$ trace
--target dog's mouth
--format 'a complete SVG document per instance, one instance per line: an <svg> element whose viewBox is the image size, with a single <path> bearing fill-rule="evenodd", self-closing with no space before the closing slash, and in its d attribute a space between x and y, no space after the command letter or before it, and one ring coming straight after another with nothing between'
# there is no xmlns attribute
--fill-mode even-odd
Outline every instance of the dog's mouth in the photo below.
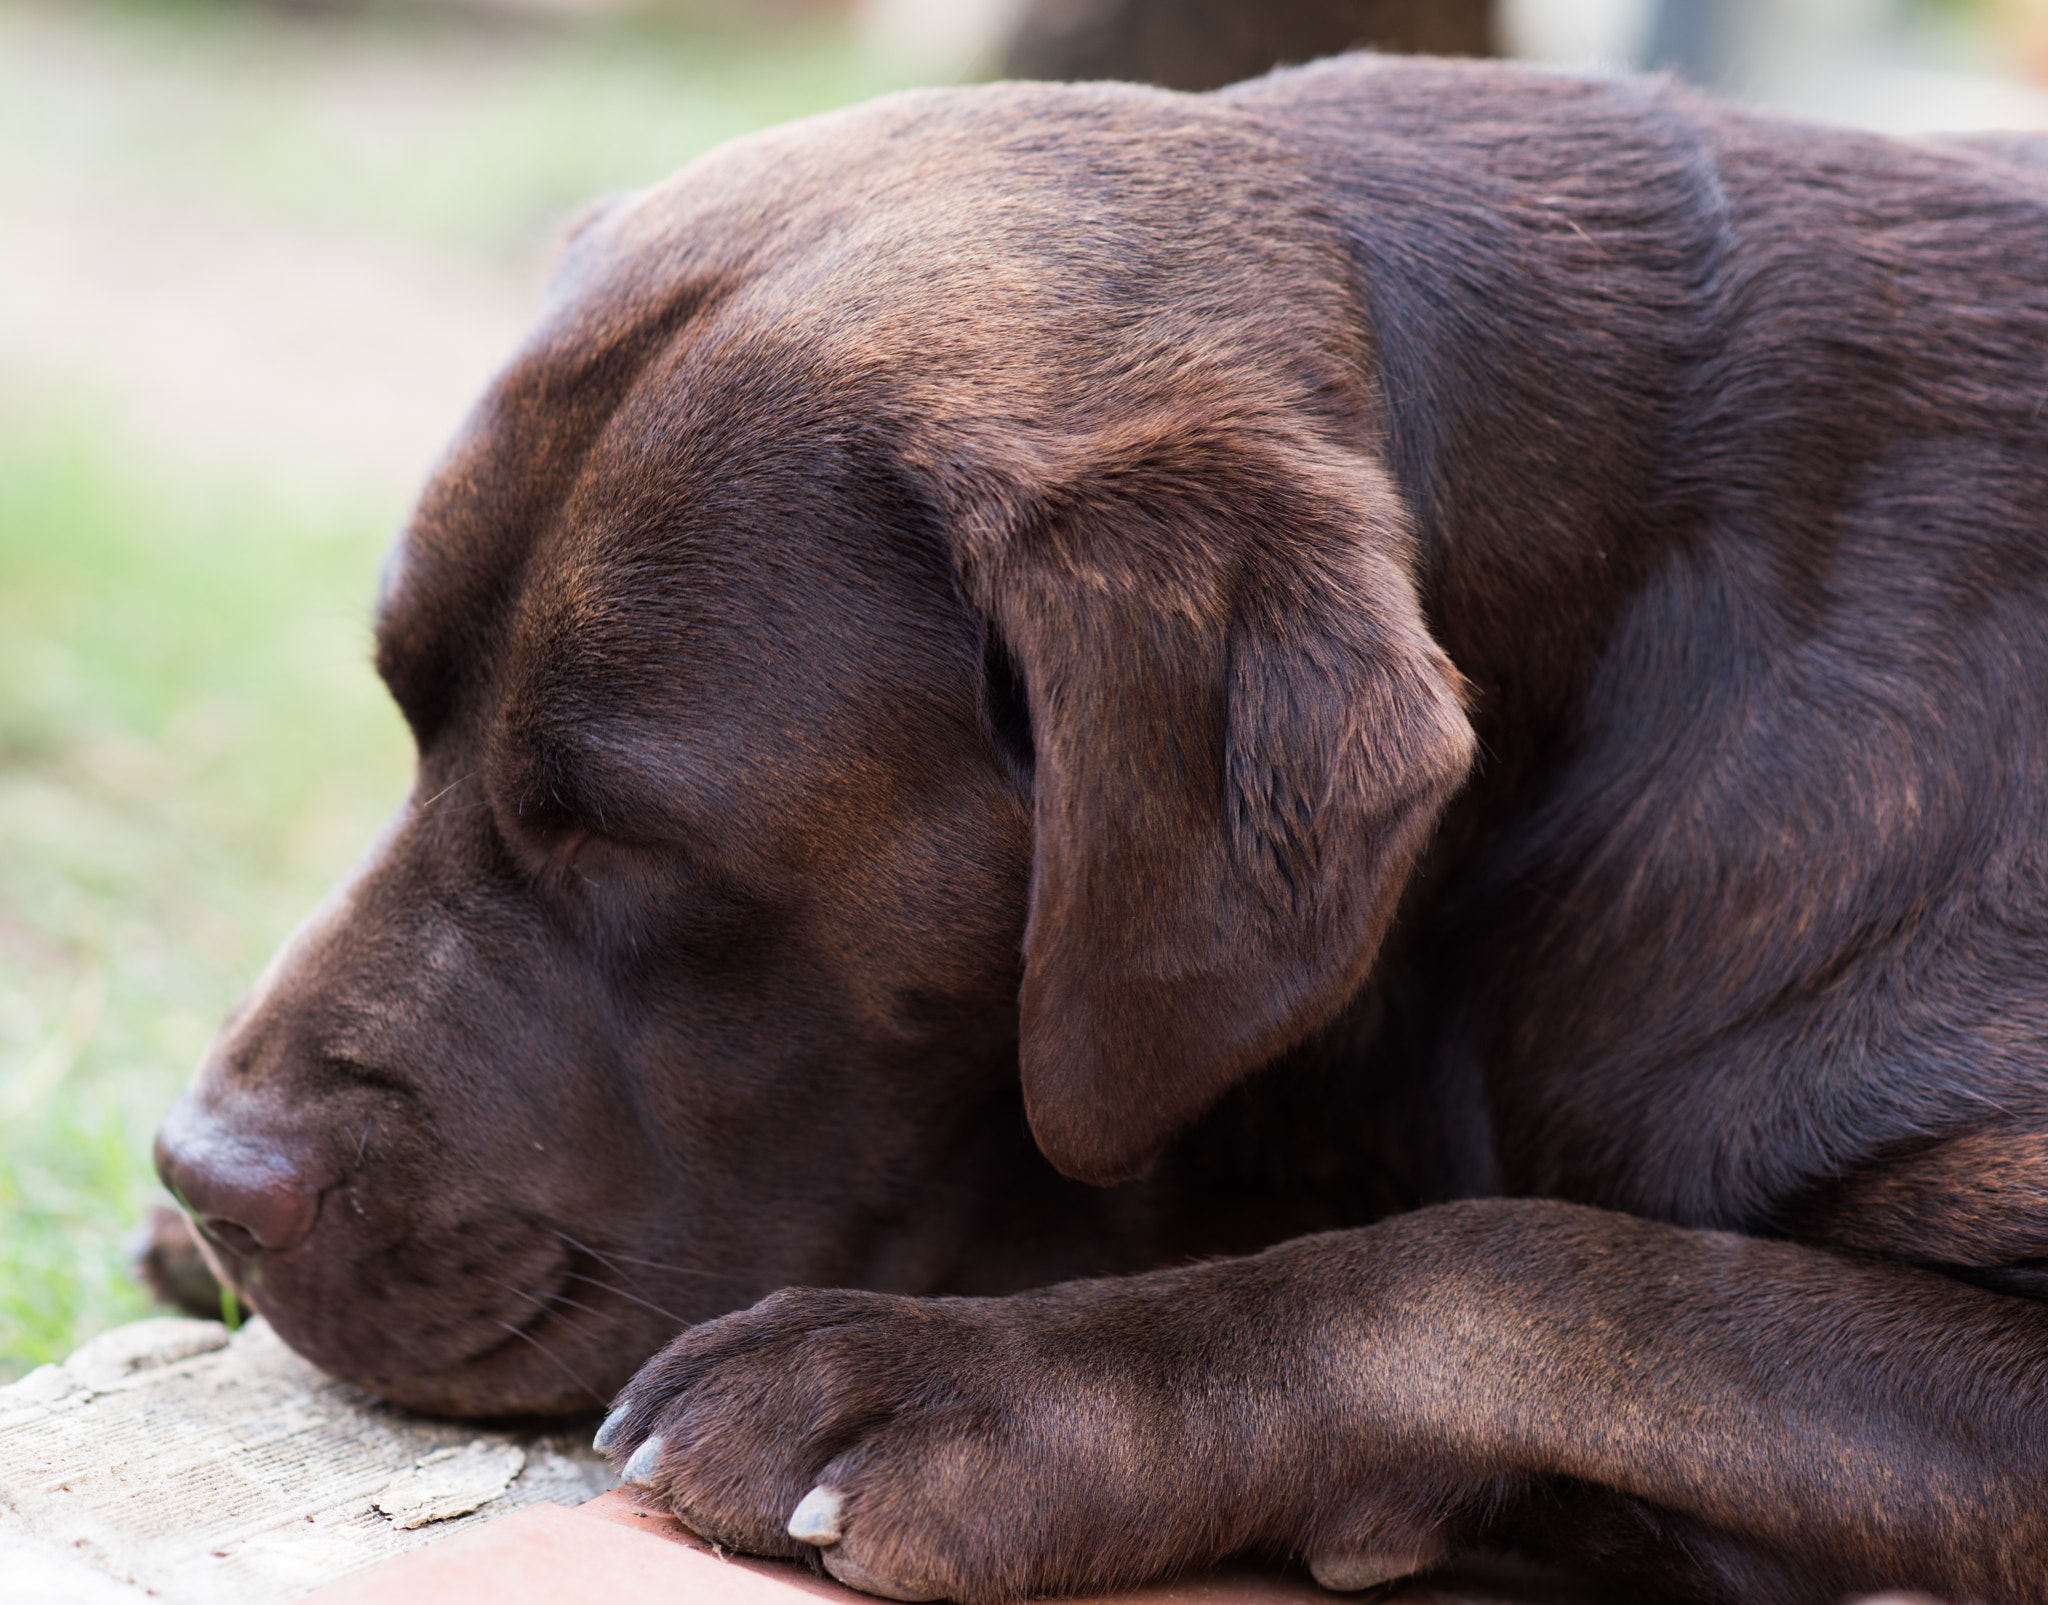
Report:
<svg viewBox="0 0 2048 1605"><path fill-rule="evenodd" d="M330 1374L407 1408L442 1415L565 1415L601 1408L663 1334L684 1323L656 1313L658 1305L612 1283L601 1257L580 1248L570 1234L546 1223L512 1215L461 1223L405 1243L336 1253L332 1244L311 1241L285 1252L240 1252L204 1229L199 1235L203 1251L226 1287L266 1318L284 1341Z"/></svg>
<svg viewBox="0 0 2048 1605"><path fill-rule="evenodd" d="M261 1313L248 1286L247 1264L256 1249L252 1239L245 1250L230 1246L217 1229L188 1212L182 1212L191 1240L203 1263L221 1291L221 1303L225 1318L234 1318L228 1302L231 1298L245 1310Z"/></svg>
<svg viewBox="0 0 2048 1605"><path fill-rule="evenodd" d="M360 1144L336 1156L297 1136L255 1138L196 1101L168 1115L158 1154L166 1183L187 1207L191 1244L234 1301L262 1315L285 1343L333 1377L423 1413L465 1416L569 1415L603 1407L644 1358L686 1324L748 1301L759 1289L737 1285L717 1267L663 1266L611 1245L624 1239L643 1251L681 1211L653 1202L621 1224L613 1198L587 1179L528 1168L515 1189L501 1186L492 1172L437 1164L433 1133L413 1130L410 1143L388 1142L374 1167L361 1165Z"/></svg>
<svg viewBox="0 0 2048 1605"><path fill-rule="evenodd" d="M454 1362L465 1377L465 1390L473 1390L477 1377L526 1372L536 1357L556 1372L568 1391L564 1397L575 1400L564 1409L605 1408L610 1398L576 1368L562 1350L577 1346L563 1342L565 1319L580 1311L601 1318L601 1312L569 1291L580 1278L573 1253L554 1275L536 1284L544 1290L500 1284L508 1303L474 1330L477 1347ZM366 1381L387 1399L440 1413L472 1413L402 1397L387 1379L380 1377ZM536 1408L528 1395L517 1398L518 1413L562 1413L552 1408ZM425 1379L437 1398L446 1391Z"/></svg>

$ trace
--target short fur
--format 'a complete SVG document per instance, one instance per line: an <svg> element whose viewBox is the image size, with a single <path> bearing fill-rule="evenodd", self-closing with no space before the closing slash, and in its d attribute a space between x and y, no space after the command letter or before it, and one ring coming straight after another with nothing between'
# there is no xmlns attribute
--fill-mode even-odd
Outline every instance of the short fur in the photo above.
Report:
<svg viewBox="0 0 2048 1605"><path fill-rule="evenodd" d="M435 474L386 576L378 663L418 737L419 785L371 856L280 955L164 1128L162 1162L238 1286L304 1353L405 1404L460 1413L570 1410L626 1389L610 1438L684 1519L742 1549L814 1556L784 1525L813 1484L841 1490L847 1524L823 1564L875 1591L994 1602L1157 1577L1243 1550L1306 1558L1351 1583L1490 1551L1585 1564L1671 1599L1821 1601L1884 1585L1999 1602L2048 1591L2048 439L2048 187L2024 144L1899 143L1720 110L1667 84L1361 57L1210 94L1018 85L907 95L740 142L580 226L541 321Z"/></svg>

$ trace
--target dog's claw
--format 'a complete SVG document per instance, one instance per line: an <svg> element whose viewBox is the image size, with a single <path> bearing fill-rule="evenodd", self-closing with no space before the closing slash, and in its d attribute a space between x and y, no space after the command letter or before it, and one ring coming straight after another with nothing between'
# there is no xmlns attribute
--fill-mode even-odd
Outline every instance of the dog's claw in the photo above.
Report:
<svg viewBox="0 0 2048 1605"><path fill-rule="evenodd" d="M891 1600L916 1603L944 1599L946 1595L937 1591L899 1582L872 1573L837 1550L828 1550L823 1557L824 1567L835 1579L859 1591Z"/></svg>
<svg viewBox="0 0 2048 1605"><path fill-rule="evenodd" d="M822 1548L837 1544L843 1535L842 1519L844 1510L843 1495L837 1490L821 1485L812 1488L797 1505L789 1518L787 1529L789 1536L807 1544Z"/></svg>
<svg viewBox="0 0 2048 1605"><path fill-rule="evenodd" d="M1350 1553L1315 1556L1308 1562L1311 1575L1320 1586L1331 1591L1353 1593L1395 1582L1425 1568L1430 1563L1427 1557L1381 1553Z"/></svg>
<svg viewBox="0 0 2048 1605"><path fill-rule="evenodd" d="M606 1452L611 1448L631 1411L632 1404L630 1399L621 1402L603 1421L597 1429L592 1440L593 1448L600 1452Z"/></svg>
<svg viewBox="0 0 2048 1605"><path fill-rule="evenodd" d="M664 1446L663 1436L655 1435L645 1440L627 1461L620 1475L625 1482L642 1487L650 1487Z"/></svg>

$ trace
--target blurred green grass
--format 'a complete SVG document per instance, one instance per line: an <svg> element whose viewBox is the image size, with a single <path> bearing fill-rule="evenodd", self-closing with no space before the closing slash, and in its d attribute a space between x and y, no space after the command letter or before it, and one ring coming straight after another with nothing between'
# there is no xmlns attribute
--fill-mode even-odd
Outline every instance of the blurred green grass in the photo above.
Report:
<svg viewBox="0 0 2048 1605"><path fill-rule="evenodd" d="M344 441L311 494L262 454L151 443L115 427L116 400L84 382L9 377L0 351L0 1243L0 1379L61 1355L102 1327L146 1312L146 1298L126 1280L124 1239L154 1194L149 1137L228 1004L405 791L410 745L367 665L374 572L407 493L366 474L355 491ZM725 136L895 87L900 78L820 20L763 31L643 22L578 27L477 26L409 10L297 15L191 0L191 4L0 5L0 191L62 197L128 196L325 236L392 241L529 283L553 228L586 197L655 180Z"/></svg>
<svg viewBox="0 0 2048 1605"><path fill-rule="evenodd" d="M144 1308L123 1275L123 1239L149 1197L148 1144L152 1124L206 1043L213 1021L404 787L406 743L367 666L365 601L383 530L364 510L334 508L318 523L234 482L203 483L114 454L86 418L15 425L0 448L0 1057L0 1362L9 1371L61 1355L93 1330Z"/></svg>
<svg viewBox="0 0 2048 1605"><path fill-rule="evenodd" d="M571 25L415 3L273 8L240 0L127 0L127 4L0 4L0 167L29 171L43 184L116 180L163 197L235 201L275 221L394 235L525 261L573 209L596 195L655 181L710 146L760 127L900 87L904 77L855 47L843 24L794 0L754 0L762 22L746 27L748 0L697 17L671 9Z"/></svg>

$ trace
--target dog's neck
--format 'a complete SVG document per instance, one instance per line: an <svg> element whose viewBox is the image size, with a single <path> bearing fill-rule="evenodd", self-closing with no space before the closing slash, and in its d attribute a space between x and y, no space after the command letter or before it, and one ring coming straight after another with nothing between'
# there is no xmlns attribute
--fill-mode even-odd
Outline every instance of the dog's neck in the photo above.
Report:
<svg viewBox="0 0 2048 1605"><path fill-rule="evenodd" d="M1445 97L1423 74L1378 74L1371 103L1288 110L1311 124L1342 221L1385 417L1385 451L1417 527L1420 593L1438 638L1467 679L1487 760L1478 786L1517 789L1557 740L1625 600L1682 535L1686 515L1657 477L1724 320L1722 288L1732 233L1718 155L1717 113L1678 89L1640 81L1500 78L1489 97Z"/></svg>

